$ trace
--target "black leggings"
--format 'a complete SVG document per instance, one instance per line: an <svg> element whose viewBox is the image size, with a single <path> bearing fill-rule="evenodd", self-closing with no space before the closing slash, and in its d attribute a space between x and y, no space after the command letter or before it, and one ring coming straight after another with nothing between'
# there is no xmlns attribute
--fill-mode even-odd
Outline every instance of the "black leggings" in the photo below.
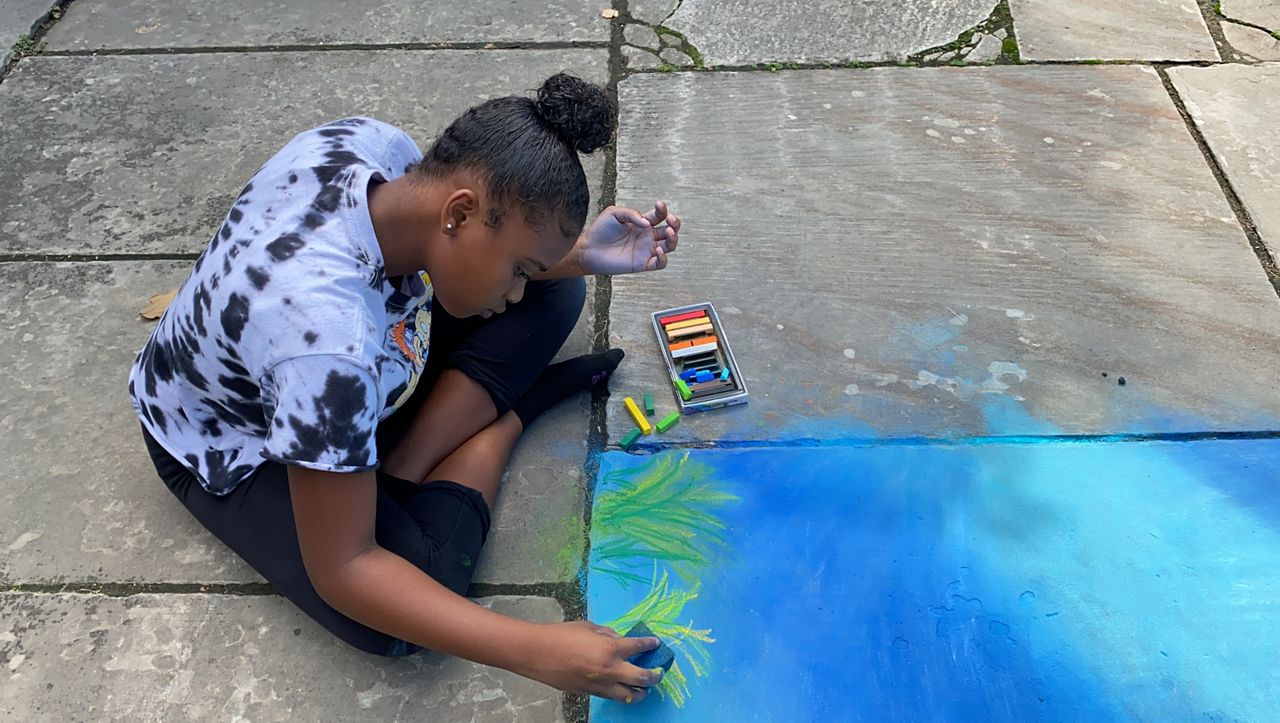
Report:
<svg viewBox="0 0 1280 723"><path fill-rule="evenodd" d="M581 278L529 283L522 301L490 319L452 317L437 304L433 306L427 366L411 399L378 427L380 455L391 449L405 432L441 372L455 367L483 386L491 396L500 416L510 410L562 346L581 312L585 297L585 282ZM363 651L379 655L405 655L421 648L360 624L332 608L319 597L305 571L299 549L285 465L267 461L225 496L210 495L184 466L165 451L144 429L144 438L160 478L184 506L219 539L239 555L285 597L338 638ZM378 472L375 536L379 546L398 554L456 593L465 595L490 526L490 512L479 491L446 480L419 485Z"/></svg>

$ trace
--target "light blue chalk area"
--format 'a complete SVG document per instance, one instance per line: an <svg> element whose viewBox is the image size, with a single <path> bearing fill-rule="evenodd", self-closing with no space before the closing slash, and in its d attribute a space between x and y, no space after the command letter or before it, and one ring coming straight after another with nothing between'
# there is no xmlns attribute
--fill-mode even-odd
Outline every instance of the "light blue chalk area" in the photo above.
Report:
<svg viewBox="0 0 1280 723"><path fill-rule="evenodd" d="M692 627L713 629L708 676L690 681L690 698L682 710L655 696L635 706L592 699L592 721L772 721L943 720L948 721L1275 720L1280 678L1280 440L1240 441L921 445L693 451L688 461L712 468L700 482L734 493L740 500L721 509L729 546L698 574L699 595L682 613ZM607 621L628 610L646 590L589 572L588 607L592 620ZM604 474L647 462L648 458L610 452L603 460Z"/></svg>

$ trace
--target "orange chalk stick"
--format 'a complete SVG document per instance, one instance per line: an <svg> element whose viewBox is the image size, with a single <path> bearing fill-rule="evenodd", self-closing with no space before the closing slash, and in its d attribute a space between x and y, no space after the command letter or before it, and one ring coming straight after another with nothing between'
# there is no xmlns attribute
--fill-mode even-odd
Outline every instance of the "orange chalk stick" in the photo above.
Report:
<svg viewBox="0 0 1280 723"><path fill-rule="evenodd" d="M685 340L669 345L669 349L674 352L680 349L707 344L718 344L718 339L714 336L709 335L693 339Z"/></svg>

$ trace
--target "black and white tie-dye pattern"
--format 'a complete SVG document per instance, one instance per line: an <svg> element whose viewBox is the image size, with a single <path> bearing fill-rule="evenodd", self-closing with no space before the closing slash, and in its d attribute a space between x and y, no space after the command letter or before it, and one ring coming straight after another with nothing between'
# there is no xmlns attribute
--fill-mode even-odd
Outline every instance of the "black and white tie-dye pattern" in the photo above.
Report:
<svg viewBox="0 0 1280 723"><path fill-rule="evenodd" d="M209 492L224 495L267 459L321 470L351 472L376 468L376 425L409 396L426 360L431 287L417 275L388 278L367 207L369 183L395 179L421 158L421 152L404 132L369 118L347 118L300 134L264 165L247 184L137 358L128 385L136 409L146 428L176 459L184 461Z"/></svg>

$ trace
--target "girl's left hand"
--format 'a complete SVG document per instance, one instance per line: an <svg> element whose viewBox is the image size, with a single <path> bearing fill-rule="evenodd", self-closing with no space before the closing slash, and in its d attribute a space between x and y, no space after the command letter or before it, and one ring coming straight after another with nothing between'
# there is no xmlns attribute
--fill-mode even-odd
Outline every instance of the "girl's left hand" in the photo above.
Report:
<svg viewBox="0 0 1280 723"><path fill-rule="evenodd" d="M589 274L623 274L664 269L668 261L667 256L676 250L681 221L674 213L670 213L665 203L659 199L651 212L643 214L633 209L615 206L605 209L589 227L578 242L580 259L585 272Z"/></svg>

